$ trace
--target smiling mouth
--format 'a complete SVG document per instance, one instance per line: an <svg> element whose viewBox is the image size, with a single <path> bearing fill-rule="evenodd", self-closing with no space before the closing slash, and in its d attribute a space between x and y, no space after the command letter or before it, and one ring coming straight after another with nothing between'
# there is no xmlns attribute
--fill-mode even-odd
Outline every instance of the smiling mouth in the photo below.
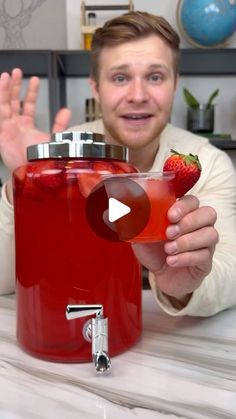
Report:
<svg viewBox="0 0 236 419"><path fill-rule="evenodd" d="M122 118L129 120L137 121L140 120L146 120L152 117L152 115L150 114L144 113L142 114L130 114L122 115Z"/></svg>

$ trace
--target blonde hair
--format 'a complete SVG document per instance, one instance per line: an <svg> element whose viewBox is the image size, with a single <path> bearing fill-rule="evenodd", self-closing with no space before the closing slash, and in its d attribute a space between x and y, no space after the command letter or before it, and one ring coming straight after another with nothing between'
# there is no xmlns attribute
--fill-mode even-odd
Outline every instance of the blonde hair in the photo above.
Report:
<svg viewBox="0 0 236 419"><path fill-rule="evenodd" d="M92 42L91 53L91 75L98 83L99 75L99 59L103 48L121 45L123 43L142 39L151 35L155 35L162 39L171 48L173 55L173 65L175 74L177 74L178 70L180 51L179 47L180 41L179 35L177 33L167 21L166 19L161 16L155 15L145 12L137 11L129 12L110 20L105 23L103 27L97 29L94 34Z"/></svg>

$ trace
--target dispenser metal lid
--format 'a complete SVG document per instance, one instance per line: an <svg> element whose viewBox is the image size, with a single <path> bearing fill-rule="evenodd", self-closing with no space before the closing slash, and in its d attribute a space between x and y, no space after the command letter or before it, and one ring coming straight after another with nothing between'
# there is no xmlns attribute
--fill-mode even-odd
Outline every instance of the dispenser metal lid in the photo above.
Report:
<svg viewBox="0 0 236 419"><path fill-rule="evenodd" d="M119 145L109 144L105 143L105 138L102 134L91 132L70 131L72 132L63 132L52 134L52 141L39 144L32 145L27 148L27 157L28 161L43 159L52 159L75 158L106 158L115 159L123 161L127 161L127 148Z"/></svg>

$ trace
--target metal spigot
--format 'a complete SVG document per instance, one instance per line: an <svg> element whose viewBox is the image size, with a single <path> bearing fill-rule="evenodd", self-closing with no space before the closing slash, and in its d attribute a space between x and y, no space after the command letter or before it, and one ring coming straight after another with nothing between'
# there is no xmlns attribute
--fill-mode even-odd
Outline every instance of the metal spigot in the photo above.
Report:
<svg viewBox="0 0 236 419"><path fill-rule="evenodd" d="M85 325L83 331L83 336L87 341L92 343L92 356L95 366L97 372L102 373L109 370L111 363L110 359L108 355L108 318L103 317L103 305L68 305L66 309L66 318L69 320L80 318L87 316L96 315L96 317L91 319Z"/></svg>

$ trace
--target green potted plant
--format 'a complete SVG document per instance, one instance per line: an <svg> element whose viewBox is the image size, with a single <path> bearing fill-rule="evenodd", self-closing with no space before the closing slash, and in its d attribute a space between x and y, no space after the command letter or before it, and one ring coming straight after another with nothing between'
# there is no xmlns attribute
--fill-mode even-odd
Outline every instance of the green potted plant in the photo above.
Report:
<svg viewBox="0 0 236 419"><path fill-rule="evenodd" d="M213 102L216 97L219 93L219 89L216 89L209 97L206 103L202 104L192 95L188 89L184 88L183 93L186 103L188 107L187 112L187 129L190 131L200 133L212 133L214 130L214 106Z"/></svg>

